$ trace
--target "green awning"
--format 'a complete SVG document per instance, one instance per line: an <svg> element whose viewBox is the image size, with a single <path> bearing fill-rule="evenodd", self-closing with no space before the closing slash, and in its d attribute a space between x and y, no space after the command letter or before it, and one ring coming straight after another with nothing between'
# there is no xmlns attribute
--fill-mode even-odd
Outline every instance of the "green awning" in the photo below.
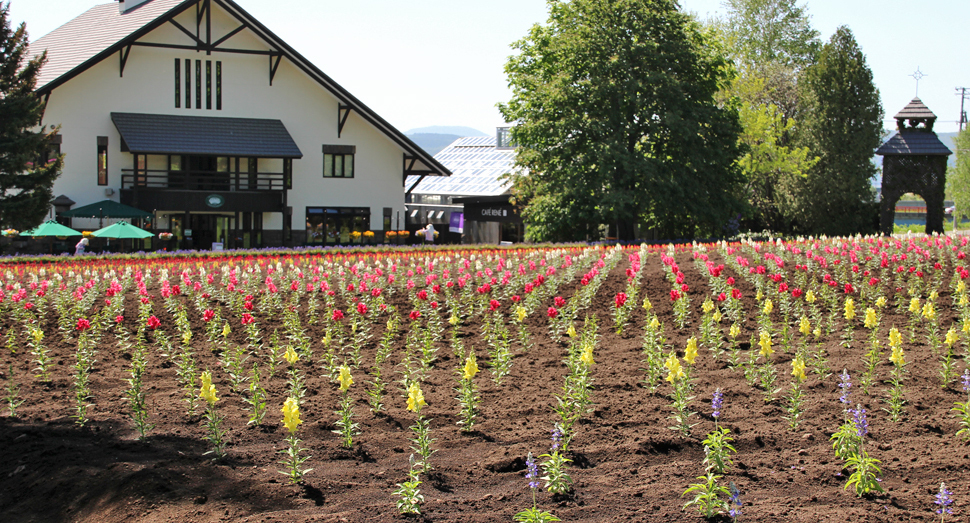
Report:
<svg viewBox="0 0 970 523"><path fill-rule="evenodd" d="M105 238L128 239L139 239L151 237L153 234L137 227L126 222L118 222L93 232L93 236Z"/></svg>
<svg viewBox="0 0 970 523"><path fill-rule="evenodd" d="M51 220L49 220L36 227L28 231L22 232L20 236L44 237L48 237L52 236L56 237L60 236L64 237L69 236L80 236L82 233Z"/></svg>
<svg viewBox="0 0 970 523"><path fill-rule="evenodd" d="M68 211L61 213L60 216L76 218L151 218L153 214L133 207L116 202L112 200L104 200L91 204L87 205Z"/></svg>

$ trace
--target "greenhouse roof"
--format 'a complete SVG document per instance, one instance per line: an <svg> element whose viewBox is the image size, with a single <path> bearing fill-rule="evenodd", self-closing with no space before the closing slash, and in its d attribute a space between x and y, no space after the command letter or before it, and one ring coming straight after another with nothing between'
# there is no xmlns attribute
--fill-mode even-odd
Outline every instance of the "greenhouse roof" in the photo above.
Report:
<svg viewBox="0 0 970 523"><path fill-rule="evenodd" d="M406 187L414 187L411 193L417 194L456 195L464 196L493 195L505 194L508 190L508 183L499 177L512 171L515 157L513 149L496 149L496 137L492 136L460 138L433 157L453 173L450 177L430 177L420 180L420 176L408 176Z"/></svg>

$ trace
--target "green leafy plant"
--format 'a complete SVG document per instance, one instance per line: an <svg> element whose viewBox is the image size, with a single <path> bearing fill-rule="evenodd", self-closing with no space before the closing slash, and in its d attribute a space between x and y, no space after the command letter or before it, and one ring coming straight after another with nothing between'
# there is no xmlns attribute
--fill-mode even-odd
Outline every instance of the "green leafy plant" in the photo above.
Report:
<svg viewBox="0 0 970 523"><path fill-rule="evenodd" d="M682 495L682 497L692 493L694 497L684 505L685 509L689 507L694 506L704 518L710 519L725 512L728 508L727 502L720 497L723 496L729 497L730 493L727 488L718 484L718 480L722 477L714 474L713 471L708 471L705 476L698 476L699 483L691 484Z"/></svg>

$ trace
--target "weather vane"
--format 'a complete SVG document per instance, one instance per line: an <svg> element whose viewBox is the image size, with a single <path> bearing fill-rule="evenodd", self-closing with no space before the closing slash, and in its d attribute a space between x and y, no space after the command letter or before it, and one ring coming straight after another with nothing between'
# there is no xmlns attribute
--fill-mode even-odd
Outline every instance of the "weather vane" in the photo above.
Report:
<svg viewBox="0 0 970 523"><path fill-rule="evenodd" d="M916 97L918 97L918 94L919 82L923 77L928 76L920 71L918 66L917 71L910 75L909 76L913 77L916 81Z"/></svg>

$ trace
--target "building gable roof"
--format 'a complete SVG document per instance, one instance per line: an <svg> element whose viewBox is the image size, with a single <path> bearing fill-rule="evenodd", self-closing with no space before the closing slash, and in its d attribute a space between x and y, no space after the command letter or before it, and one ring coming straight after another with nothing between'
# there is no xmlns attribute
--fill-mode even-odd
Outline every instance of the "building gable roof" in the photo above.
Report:
<svg viewBox="0 0 970 523"><path fill-rule="evenodd" d="M938 117L917 97L912 100L898 113L892 118L896 119L935 119Z"/></svg>
<svg viewBox="0 0 970 523"><path fill-rule="evenodd" d="M407 160L414 160L410 170L433 176L448 176L452 173L447 168L288 45L232 0L149 0L121 13L117 2L98 5L30 44L30 54L35 57L46 50L48 62L41 70L37 91L44 96L96 64L119 52L124 58L125 48L193 6L204 4L217 5L245 25L247 29L265 42L276 56L284 56L335 96L346 109L352 110L403 149ZM205 43L199 43L198 50L206 51ZM216 46L212 45L213 52L218 52Z"/></svg>

